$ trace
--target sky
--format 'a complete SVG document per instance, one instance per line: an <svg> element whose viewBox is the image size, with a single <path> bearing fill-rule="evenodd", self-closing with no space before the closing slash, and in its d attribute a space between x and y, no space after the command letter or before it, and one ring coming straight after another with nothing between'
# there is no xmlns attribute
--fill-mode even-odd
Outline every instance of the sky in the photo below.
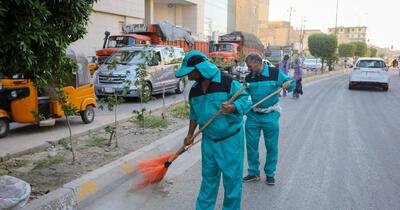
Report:
<svg viewBox="0 0 400 210"><path fill-rule="evenodd" d="M369 44L375 45L381 47L389 48L393 45L395 50L400 50L400 0L339 0L338 19L338 26L358 26L360 25L367 26L367 41L369 38ZM305 29L320 29L325 33L329 27L335 27L336 11L336 0L270 0L269 21L280 20L289 20L289 8L293 7L295 11L292 15L292 25L297 28L300 28L302 16L306 18Z"/></svg>

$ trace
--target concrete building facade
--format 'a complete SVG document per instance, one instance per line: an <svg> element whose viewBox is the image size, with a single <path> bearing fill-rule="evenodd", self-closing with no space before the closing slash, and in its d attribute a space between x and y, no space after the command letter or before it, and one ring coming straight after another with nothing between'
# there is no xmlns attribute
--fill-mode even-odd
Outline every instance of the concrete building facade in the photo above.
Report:
<svg viewBox="0 0 400 210"><path fill-rule="evenodd" d="M366 26L357 26L353 27L337 27L336 31L338 42L339 44L344 43L352 42L353 41L357 41L366 42L367 28ZM328 31L329 33L334 34L335 34L335 28L329 28Z"/></svg>
<svg viewBox="0 0 400 210"><path fill-rule="evenodd" d="M292 25L289 32L289 22L287 21L270 21L268 25L267 39L267 45L277 45L281 46L292 45L299 45L301 41L300 30L295 29ZM290 39L288 39L289 34L290 35ZM289 41L290 43L287 42Z"/></svg>
<svg viewBox="0 0 400 210"><path fill-rule="evenodd" d="M191 29L194 35L203 38L204 36L204 0L101 0L95 4L87 26L87 33L83 39L77 41L70 46L71 48L88 56L94 56L97 49L102 49L104 37L104 32L108 31L112 34L118 34L122 33L122 27L124 24L143 23L155 23L161 20L165 20L178 26Z"/></svg>
<svg viewBox="0 0 400 210"><path fill-rule="evenodd" d="M259 37L261 41L265 44L266 40L268 24L269 8L269 0L228 0L228 32L237 31L241 31L251 33Z"/></svg>

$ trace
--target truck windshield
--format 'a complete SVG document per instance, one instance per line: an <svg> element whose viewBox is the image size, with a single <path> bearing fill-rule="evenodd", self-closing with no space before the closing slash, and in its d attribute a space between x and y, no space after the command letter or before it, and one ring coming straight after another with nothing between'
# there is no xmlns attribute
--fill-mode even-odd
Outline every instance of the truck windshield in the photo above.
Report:
<svg viewBox="0 0 400 210"><path fill-rule="evenodd" d="M270 57L280 57L281 55L281 50L277 49L278 50L269 50L267 54L269 54Z"/></svg>
<svg viewBox="0 0 400 210"><path fill-rule="evenodd" d="M141 64L145 62L145 56L142 52L144 51L120 51L115 53L107 60L106 64L110 64L115 62L115 63L124 65L129 64Z"/></svg>
<svg viewBox="0 0 400 210"><path fill-rule="evenodd" d="M214 51L233 51L233 46L230 44L218 44L214 46Z"/></svg>
<svg viewBox="0 0 400 210"><path fill-rule="evenodd" d="M110 38L109 36L107 48L117 48L133 46L136 43L135 38L131 37L123 36L111 36Z"/></svg>

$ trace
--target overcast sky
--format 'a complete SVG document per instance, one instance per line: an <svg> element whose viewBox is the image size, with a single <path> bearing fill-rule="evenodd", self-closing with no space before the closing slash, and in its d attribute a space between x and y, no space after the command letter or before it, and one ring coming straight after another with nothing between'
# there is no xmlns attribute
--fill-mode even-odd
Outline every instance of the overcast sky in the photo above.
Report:
<svg viewBox="0 0 400 210"><path fill-rule="evenodd" d="M400 0L339 0L338 26L353 26L362 25L367 26L367 39L369 39L371 44L383 47L389 47L393 45L395 49L400 49ZM336 0L270 0L270 13L269 17L270 21L277 20L289 20L289 15L288 8L293 7L295 11L292 15L292 23L294 27L300 28L301 22L301 17L305 16L307 21L305 24L305 29L322 29L325 33L328 27L334 27L336 15Z"/></svg>

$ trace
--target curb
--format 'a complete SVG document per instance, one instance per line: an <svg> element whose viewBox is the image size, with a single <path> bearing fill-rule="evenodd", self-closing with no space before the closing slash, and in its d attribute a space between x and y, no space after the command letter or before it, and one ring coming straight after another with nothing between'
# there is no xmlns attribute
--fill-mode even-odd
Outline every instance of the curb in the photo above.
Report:
<svg viewBox="0 0 400 210"><path fill-rule="evenodd" d="M129 179L136 176L136 164L138 161L147 159L161 155L170 152L174 151L180 147L182 143L182 138L178 138L186 135L188 127L184 127L165 137L119 159L91 172L73 181L66 184L62 187L30 203L21 209L26 210L35 210L74 209L83 208L95 200Z"/></svg>

